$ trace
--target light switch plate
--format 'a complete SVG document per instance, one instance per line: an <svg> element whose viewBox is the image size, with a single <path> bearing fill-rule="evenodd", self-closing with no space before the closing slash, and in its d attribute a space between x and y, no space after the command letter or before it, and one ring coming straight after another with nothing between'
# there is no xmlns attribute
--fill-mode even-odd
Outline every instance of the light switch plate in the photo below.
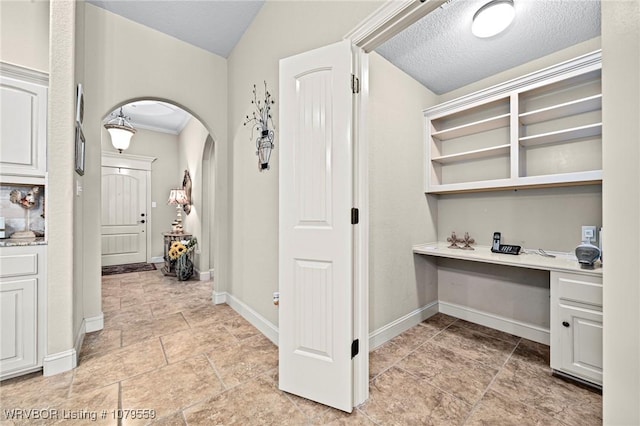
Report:
<svg viewBox="0 0 640 426"><path fill-rule="evenodd" d="M596 245L597 245L597 227L595 226L582 226L582 230L581 241L590 243Z"/></svg>

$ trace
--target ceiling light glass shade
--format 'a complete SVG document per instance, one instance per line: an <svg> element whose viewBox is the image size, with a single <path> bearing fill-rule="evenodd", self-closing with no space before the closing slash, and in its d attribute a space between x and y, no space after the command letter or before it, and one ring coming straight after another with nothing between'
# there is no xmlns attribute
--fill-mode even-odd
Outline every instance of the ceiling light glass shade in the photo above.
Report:
<svg viewBox="0 0 640 426"><path fill-rule="evenodd" d="M136 129L127 121L127 117L124 116L122 108L121 107L119 113L114 118L104 125L110 134L112 145L121 153L129 147L132 136L136 133Z"/></svg>
<svg viewBox="0 0 640 426"><path fill-rule="evenodd" d="M183 205L188 203L188 200L186 195L186 191L183 189L172 189L170 193L170 195L167 204L174 205Z"/></svg>
<svg viewBox="0 0 640 426"><path fill-rule="evenodd" d="M515 16L515 12L514 5L512 0L493 0L480 8L474 15L472 25L472 33L479 38L487 38L498 34L506 29L511 23Z"/></svg>
<svg viewBox="0 0 640 426"><path fill-rule="evenodd" d="M130 129L113 126L109 127L105 126L110 134L112 145L121 153L129 147L131 139L134 133Z"/></svg>

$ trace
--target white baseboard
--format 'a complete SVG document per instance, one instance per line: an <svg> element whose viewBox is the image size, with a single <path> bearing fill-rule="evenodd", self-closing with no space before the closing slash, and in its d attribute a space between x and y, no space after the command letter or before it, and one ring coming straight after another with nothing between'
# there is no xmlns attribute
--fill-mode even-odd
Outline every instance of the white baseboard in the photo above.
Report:
<svg viewBox="0 0 640 426"><path fill-rule="evenodd" d="M521 322L493 314L473 309L468 307L447 302L439 301L439 311L445 314L461 319L505 332L537 342L547 345L550 345L550 330L545 328L530 324Z"/></svg>
<svg viewBox="0 0 640 426"><path fill-rule="evenodd" d="M51 376L71 370L77 366L77 351L73 348L62 352L45 356L43 362L43 376Z"/></svg>
<svg viewBox="0 0 640 426"><path fill-rule="evenodd" d="M150 263L164 263L164 258L161 256L154 256L150 258Z"/></svg>
<svg viewBox="0 0 640 426"><path fill-rule="evenodd" d="M227 299L227 293L225 292L218 292L214 291L213 298L214 305L215 304L222 304L226 303Z"/></svg>
<svg viewBox="0 0 640 426"><path fill-rule="evenodd" d="M86 320L83 319L79 330L77 335L76 335L74 348L76 355L76 356L80 357L79 356L84 339L86 332ZM76 358L76 366L78 362Z"/></svg>
<svg viewBox="0 0 640 426"><path fill-rule="evenodd" d="M206 271L204 272L197 270L196 271L197 273L200 281L209 281L211 280L211 276L210 271Z"/></svg>
<svg viewBox="0 0 640 426"><path fill-rule="evenodd" d="M273 324L258 313L243 302L235 298L232 294L225 293L226 303L248 321L277 346L278 344L278 328Z"/></svg>
<svg viewBox="0 0 640 426"><path fill-rule="evenodd" d="M100 315L93 317L85 318L85 333L89 333L101 330L104 328L104 315L101 311Z"/></svg>
<svg viewBox="0 0 640 426"><path fill-rule="evenodd" d="M369 334L369 351L372 351L383 344L430 317L434 315L438 312L438 301L434 301L426 305L413 311L398 319L374 331Z"/></svg>

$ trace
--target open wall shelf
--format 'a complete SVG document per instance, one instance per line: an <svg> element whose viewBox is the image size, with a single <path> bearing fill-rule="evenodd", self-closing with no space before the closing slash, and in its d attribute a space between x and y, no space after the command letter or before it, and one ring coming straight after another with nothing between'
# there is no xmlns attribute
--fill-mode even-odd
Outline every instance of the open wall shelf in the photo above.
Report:
<svg viewBox="0 0 640 426"><path fill-rule="evenodd" d="M426 140L425 189L426 193L444 193L482 191L501 189L593 184L602 182L601 159L602 130L601 51L588 54L425 110L427 134ZM490 173L491 168L508 167L508 171ZM532 175L527 174L527 169L531 170ZM551 166L541 169L540 165ZM594 165L601 168L594 170Z"/></svg>

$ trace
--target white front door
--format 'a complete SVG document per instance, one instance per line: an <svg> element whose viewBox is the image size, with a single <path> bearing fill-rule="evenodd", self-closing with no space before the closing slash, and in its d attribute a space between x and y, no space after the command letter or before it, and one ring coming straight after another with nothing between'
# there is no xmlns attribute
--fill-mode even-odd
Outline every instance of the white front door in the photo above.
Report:
<svg viewBox="0 0 640 426"><path fill-rule="evenodd" d="M353 244L351 218L353 203L353 172L351 64L351 47L348 40L285 59L280 61L280 108L279 181L279 389L349 412L353 409L353 382L351 348L353 337Z"/></svg>
<svg viewBox="0 0 640 426"><path fill-rule="evenodd" d="M148 219L146 209L147 172L140 170L124 168L102 166L102 225L101 230L102 266L147 262L146 231Z"/></svg>

